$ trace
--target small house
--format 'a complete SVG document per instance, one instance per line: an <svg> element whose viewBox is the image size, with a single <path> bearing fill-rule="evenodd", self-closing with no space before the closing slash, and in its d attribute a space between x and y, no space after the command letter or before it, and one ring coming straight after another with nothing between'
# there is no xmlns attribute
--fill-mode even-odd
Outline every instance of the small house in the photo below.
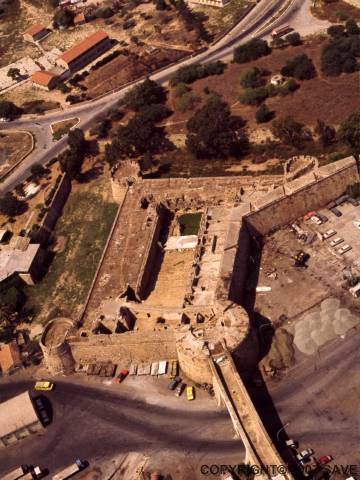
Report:
<svg viewBox="0 0 360 480"><path fill-rule="evenodd" d="M57 77L56 75L46 71L36 71L31 75L31 79L33 86L34 86L41 89L49 91L55 87L57 83Z"/></svg>
<svg viewBox="0 0 360 480"><path fill-rule="evenodd" d="M44 25L40 24L35 24L28 28L23 34L23 36L25 40L31 42L35 42L40 40L47 35L49 31Z"/></svg>

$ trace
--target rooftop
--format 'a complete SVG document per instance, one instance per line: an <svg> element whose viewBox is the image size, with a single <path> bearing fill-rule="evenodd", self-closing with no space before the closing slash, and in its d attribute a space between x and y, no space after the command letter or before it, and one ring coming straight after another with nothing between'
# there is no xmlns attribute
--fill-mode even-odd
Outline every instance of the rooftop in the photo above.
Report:
<svg viewBox="0 0 360 480"><path fill-rule="evenodd" d="M24 33L29 35L34 36L46 29L46 28L44 25L40 24L35 24L28 28Z"/></svg>
<svg viewBox="0 0 360 480"><path fill-rule="evenodd" d="M59 58L67 63L70 63L78 58L84 54L92 48L104 40L109 38L107 33L103 30L98 30L78 44L74 46L70 49L61 55Z"/></svg>
<svg viewBox="0 0 360 480"><path fill-rule="evenodd" d="M7 372L14 366L21 364L21 359L18 347L15 341L8 344L3 345L0 349L0 368L3 372Z"/></svg>
<svg viewBox="0 0 360 480"><path fill-rule="evenodd" d="M40 247L40 244L29 244L26 249L12 248L8 246L3 247L0 251L0 282L11 276L12 274L17 273L23 273L28 272Z"/></svg>
<svg viewBox="0 0 360 480"><path fill-rule="evenodd" d="M53 79L57 76L47 71L36 71L38 72L34 72L31 76L31 79L34 83L45 86L48 86L52 79Z"/></svg>
<svg viewBox="0 0 360 480"><path fill-rule="evenodd" d="M38 418L32 403L29 392L25 392L0 404L0 437L3 437L30 425L39 422Z"/></svg>

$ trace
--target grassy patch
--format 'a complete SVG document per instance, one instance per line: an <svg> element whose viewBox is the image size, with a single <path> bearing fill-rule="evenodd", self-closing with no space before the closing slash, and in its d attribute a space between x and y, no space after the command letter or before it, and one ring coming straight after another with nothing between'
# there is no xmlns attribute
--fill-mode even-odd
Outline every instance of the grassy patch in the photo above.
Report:
<svg viewBox="0 0 360 480"><path fill-rule="evenodd" d="M199 230L200 223L202 215L201 213L190 213L188 214L184 214L179 217L178 220L180 227L180 233L182 236L193 235L197 235Z"/></svg>
<svg viewBox="0 0 360 480"><path fill-rule="evenodd" d="M48 321L55 313L65 315L74 316L74 312L85 300L103 250L108 235L117 210L117 205L104 201L102 195L87 191L79 191L71 193L64 210L63 214L56 227L56 236L62 246L62 251L56 252L48 272L42 280L34 286L26 288L27 301L26 307L34 310L38 316L38 320L42 322Z"/></svg>
<svg viewBox="0 0 360 480"><path fill-rule="evenodd" d="M78 124L79 120L78 118L73 118L71 119L62 121L51 124L51 126L53 133L53 138L57 140L58 140L63 136L67 134L71 128Z"/></svg>

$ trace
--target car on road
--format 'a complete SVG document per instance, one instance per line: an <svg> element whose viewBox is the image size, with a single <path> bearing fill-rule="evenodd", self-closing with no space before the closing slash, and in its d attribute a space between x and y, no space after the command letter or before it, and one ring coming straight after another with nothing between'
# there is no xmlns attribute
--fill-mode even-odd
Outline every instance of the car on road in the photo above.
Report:
<svg viewBox="0 0 360 480"><path fill-rule="evenodd" d="M329 463L333 460L333 457L329 455L324 455L317 459L317 464L322 467L323 466L327 465Z"/></svg>
<svg viewBox="0 0 360 480"><path fill-rule="evenodd" d="M195 398L194 391L194 387L192 386L187 386L186 389L187 400L190 401L194 400Z"/></svg>
<svg viewBox="0 0 360 480"><path fill-rule="evenodd" d="M113 378L113 382L118 383L119 383L123 382L126 377L128 376L129 372L127 369L124 369L120 371L120 372L117 376Z"/></svg>
<svg viewBox="0 0 360 480"><path fill-rule="evenodd" d="M175 395L178 397L180 397L186 386L186 384L182 382L179 384L178 385L175 390Z"/></svg>
<svg viewBox="0 0 360 480"><path fill-rule="evenodd" d="M352 249L351 245L345 244L336 251L341 255L342 255Z"/></svg>
<svg viewBox="0 0 360 480"><path fill-rule="evenodd" d="M34 386L35 390L40 391L50 391L54 389L54 383L49 381L37 381Z"/></svg>
<svg viewBox="0 0 360 480"><path fill-rule="evenodd" d="M181 381L181 378L178 376L177 376L171 380L168 386L168 389L171 390L175 390L175 389Z"/></svg>
<svg viewBox="0 0 360 480"><path fill-rule="evenodd" d="M330 246L333 247L337 246L338 245L344 241L344 239L339 237L337 237L331 241L330 242Z"/></svg>

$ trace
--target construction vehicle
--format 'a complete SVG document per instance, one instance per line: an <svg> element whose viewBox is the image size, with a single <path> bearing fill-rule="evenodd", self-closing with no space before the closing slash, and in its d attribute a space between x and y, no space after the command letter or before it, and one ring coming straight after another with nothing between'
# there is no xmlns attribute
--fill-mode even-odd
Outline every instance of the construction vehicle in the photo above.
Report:
<svg viewBox="0 0 360 480"><path fill-rule="evenodd" d="M294 266L299 267L305 267L307 266L306 263L310 257L310 255L301 250L295 254L293 258L295 261L295 262Z"/></svg>

